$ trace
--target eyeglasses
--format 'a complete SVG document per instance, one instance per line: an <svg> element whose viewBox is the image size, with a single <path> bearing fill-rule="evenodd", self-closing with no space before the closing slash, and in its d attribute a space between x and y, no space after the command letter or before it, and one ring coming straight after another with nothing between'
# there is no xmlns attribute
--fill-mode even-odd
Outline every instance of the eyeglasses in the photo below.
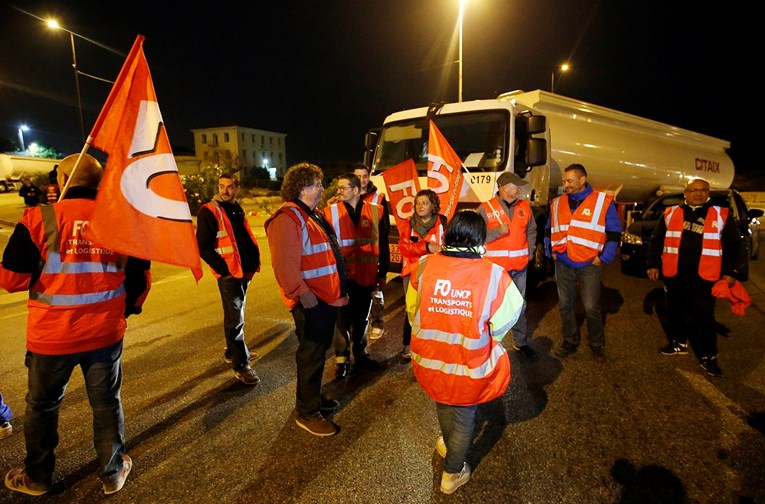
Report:
<svg viewBox="0 0 765 504"><path fill-rule="evenodd" d="M701 193L709 193L710 190L707 188L690 188L685 190L685 192L690 194Z"/></svg>
<svg viewBox="0 0 765 504"><path fill-rule="evenodd" d="M353 188L350 186L338 186L337 189L344 192Z"/></svg>

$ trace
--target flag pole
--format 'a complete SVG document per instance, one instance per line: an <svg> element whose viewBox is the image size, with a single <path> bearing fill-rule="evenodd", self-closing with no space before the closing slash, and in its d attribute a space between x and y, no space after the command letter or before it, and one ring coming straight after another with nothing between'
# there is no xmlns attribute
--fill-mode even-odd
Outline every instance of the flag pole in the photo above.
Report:
<svg viewBox="0 0 765 504"><path fill-rule="evenodd" d="M492 197L487 198L480 186L476 186L479 198L483 201L487 202L493 213L497 211L491 203ZM465 164L461 163L462 168L469 177L471 174ZM470 180L469 178L466 180Z"/></svg>

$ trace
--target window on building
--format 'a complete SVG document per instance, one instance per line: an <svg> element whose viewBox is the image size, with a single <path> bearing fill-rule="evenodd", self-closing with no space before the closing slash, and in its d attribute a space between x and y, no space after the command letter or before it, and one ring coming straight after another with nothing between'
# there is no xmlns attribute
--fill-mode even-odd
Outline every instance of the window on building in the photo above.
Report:
<svg viewBox="0 0 765 504"><path fill-rule="evenodd" d="M201 136L201 140L202 144L207 144L207 136L206 134L202 134Z"/></svg>
<svg viewBox="0 0 765 504"><path fill-rule="evenodd" d="M247 152L248 151L244 150L242 152L242 159L243 161L247 161Z"/></svg>
<svg viewBox="0 0 765 504"><path fill-rule="evenodd" d="M230 141L229 138L229 134L230 133L226 132L224 134L224 142L228 143Z"/></svg>
<svg viewBox="0 0 765 504"><path fill-rule="evenodd" d="M213 137L213 145L217 146L218 144L218 137L217 133L214 133L212 139Z"/></svg>
<svg viewBox="0 0 765 504"><path fill-rule="evenodd" d="M272 145L273 145L273 137L269 137L269 144Z"/></svg>

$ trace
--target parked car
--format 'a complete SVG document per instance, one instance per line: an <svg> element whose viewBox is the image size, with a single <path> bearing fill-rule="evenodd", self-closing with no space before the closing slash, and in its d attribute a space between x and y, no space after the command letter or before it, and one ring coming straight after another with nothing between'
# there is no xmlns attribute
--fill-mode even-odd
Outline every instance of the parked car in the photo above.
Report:
<svg viewBox="0 0 765 504"><path fill-rule="evenodd" d="M683 193L669 193L661 196L650 202L643 212L633 213L634 220L622 234L621 239L621 272L633 276L646 276L646 260L648 244L652 233L667 207L681 204L684 199ZM760 209L749 209L740 194L734 189L714 190L710 192L710 199L714 205L730 208L746 251L747 261L743 276L744 281L748 278L748 266L749 260L756 260L759 255L759 247L760 219L764 212Z"/></svg>

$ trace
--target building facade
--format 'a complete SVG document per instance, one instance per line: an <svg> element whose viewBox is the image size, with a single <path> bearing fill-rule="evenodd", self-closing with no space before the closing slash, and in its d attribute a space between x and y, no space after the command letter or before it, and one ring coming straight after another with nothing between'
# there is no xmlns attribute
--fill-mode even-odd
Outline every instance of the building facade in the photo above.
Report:
<svg viewBox="0 0 765 504"><path fill-rule="evenodd" d="M209 128L193 129L195 157L201 161L200 167L223 165L236 169L241 169L242 176L246 177L249 171L259 167L267 169L272 180L282 179L287 169L286 152L286 134L234 125Z"/></svg>

